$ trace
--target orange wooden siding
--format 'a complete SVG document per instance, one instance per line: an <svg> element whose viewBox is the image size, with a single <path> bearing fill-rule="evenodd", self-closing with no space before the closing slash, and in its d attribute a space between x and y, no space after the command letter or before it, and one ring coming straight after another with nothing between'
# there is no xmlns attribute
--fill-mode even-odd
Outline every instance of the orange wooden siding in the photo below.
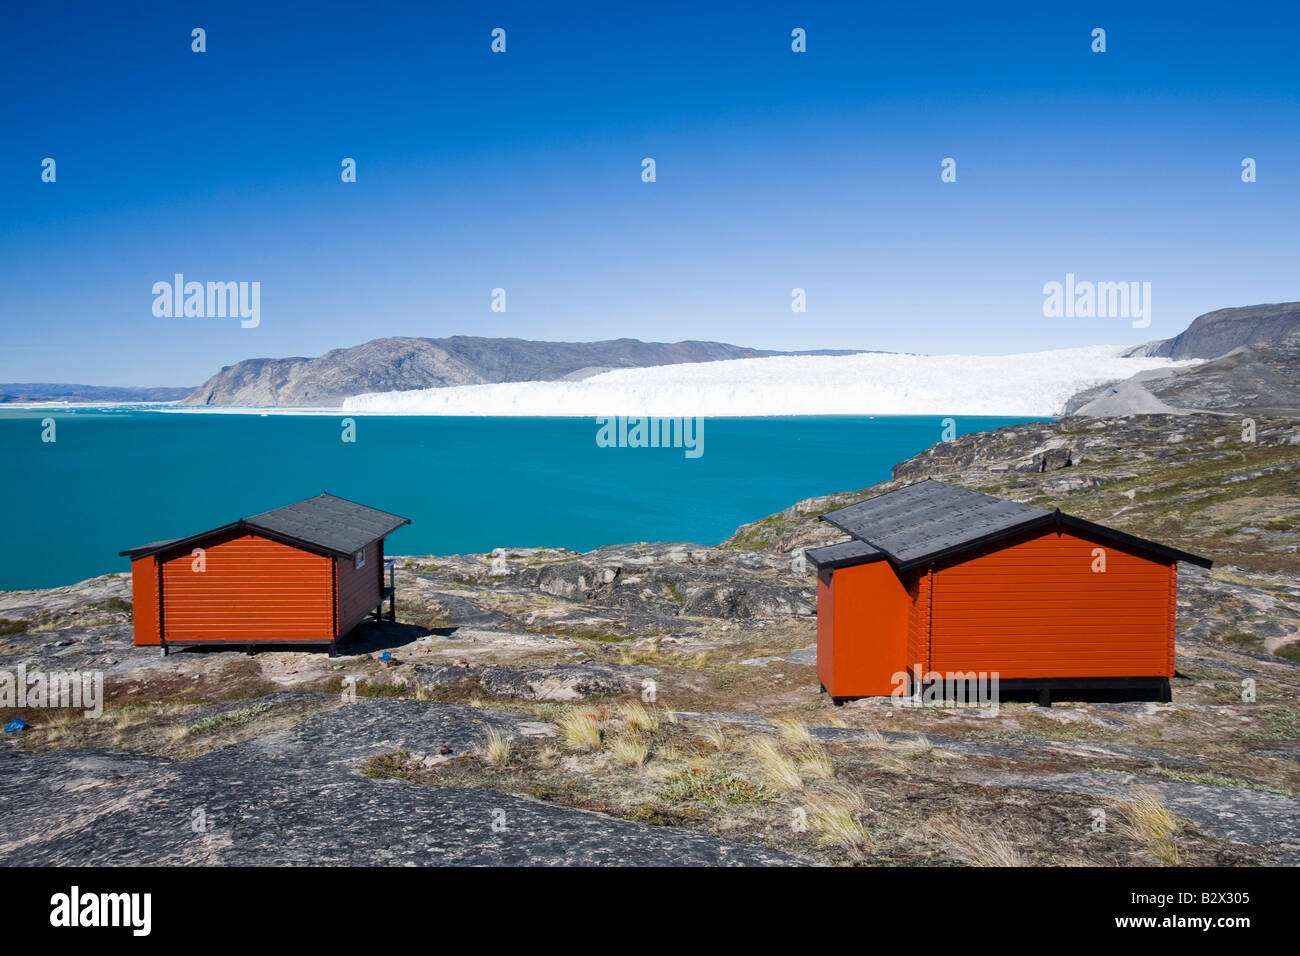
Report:
<svg viewBox="0 0 1300 956"><path fill-rule="evenodd" d="M927 569L915 574L908 589L910 605L910 612L907 624L907 661L909 669L919 667L923 672L929 670L931 615L931 600L933 573Z"/></svg>
<svg viewBox="0 0 1300 956"><path fill-rule="evenodd" d="M817 603L817 673L822 687L834 695L835 672L834 649L834 579L830 570L823 570L818 572Z"/></svg>
<svg viewBox="0 0 1300 956"><path fill-rule="evenodd" d="M912 605L908 591L887 560L836 569L826 590L827 624L823 624L822 584L819 579L818 672L822 683L834 697L889 695L896 686L893 676L908 669L908 626ZM830 651L824 665L822 653L824 645Z"/></svg>
<svg viewBox="0 0 1300 956"><path fill-rule="evenodd" d="M1052 531L934 571L930 599L928 670L938 672L997 671L1002 679L1043 678L1173 676L1172 630L1170 622L1173 587L1170 566L1072 535ZM1093 571L1095 549L1105 549L1105 572Z"/></svg>
<svg viewBox="0 0 1300 956"><path fill-rule="evenodd" d="M212 640L248 641L328 641L334 638L334 620L332 559L251 534L209 545L206 549L206 570L194 571L190 553L167 560L163 565L164 638L169 642Z"/></svg>
<svg viewBox="0 0 1300 956"><path fill-rule="evenodd" d="M135 645L154 646L161 643L159 634L158 569L155 556L150 555L132 560L132 610L134 641Z"/></svg>
<svg viewBox="0 0 1300 956"><path fill-rule="evenodd" d="M1168 676L1173 677L1176 672L1176 623L1177 601L1177 563L1170 563L1169 568L1168 633Z"/></svg>
<svg viewBox="0 0 1300 956"><path fill-rule="evenodd" d="M352 558L337 560L337 609L338 632L340 636L346 634L380 603L382 572L381 547L376 543L372 543L365 548L366 562L362 568L356 569Z"/></svg>

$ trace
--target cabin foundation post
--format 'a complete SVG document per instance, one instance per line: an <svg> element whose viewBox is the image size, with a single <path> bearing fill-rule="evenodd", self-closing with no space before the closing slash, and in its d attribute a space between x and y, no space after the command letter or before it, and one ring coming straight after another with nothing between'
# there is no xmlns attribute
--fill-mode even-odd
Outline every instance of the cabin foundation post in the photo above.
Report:
<svg viewBox="0 0 1300 956"><path fill-rule="evenodd" d="M1039 692L1039 706L1049 708L1052 706L1051 699L1051 689L1048 687L1042 687Z"/></svg>

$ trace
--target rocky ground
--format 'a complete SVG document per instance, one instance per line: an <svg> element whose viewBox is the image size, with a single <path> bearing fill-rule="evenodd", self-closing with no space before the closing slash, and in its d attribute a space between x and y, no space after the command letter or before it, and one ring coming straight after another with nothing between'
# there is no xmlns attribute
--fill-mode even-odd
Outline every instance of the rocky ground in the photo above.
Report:
<svg viewBox="0 0 1300 956"><path fill-rule="evenodd" d="M1157 369L1138 373L1124 381L1103 385L1078 393L1066 405L1065 413L1095 417L1137 414L1183 414L1195 411L1295 416L1300 415L1300 344L1267 348L1242 346L1224 355L1191 367Z"/></svg>
<svg viewBox="0 0 1300 956"><path fill-rule="evenodd" d="M1221 309L1197 317L1184 332L1170 339L1149 342L1129 350L1127 354L1203 360L1197 365L1140 372L1125 381L1107 383L1077 394L1065 405L1064 414L1098 417L1199 412L1300 417L1300 303L1290 302Z"/></svg>
<svg viewBox="0 0 1300 956"><path fill-rule="evenodd" d="M119 574L49 591L0 593L0 669L103 670L106 699L103 717L36 708L15 712L32 726L0 744L0 863L429 863L1232 864L1300 863L1300 578L1300 430L1290 422L1192 414L1018 425L941 444L896 467L893 481L866 491L810 500L750 525L716 548L677 542L615 546L583 554L545 548L398 559L398 623L371 626L335 660L318 651L183 651L166 658L130 644L129 581ZM1172 702L1091 699L1040 707L1031 699L1004 702L995 717L951 705L900 709L881 699L834 707L814 676L815 585L800 550L839 538L819 514L926 475L1069 512L1215 558L1214 570L1180 569L1178 667Z"/></svg>

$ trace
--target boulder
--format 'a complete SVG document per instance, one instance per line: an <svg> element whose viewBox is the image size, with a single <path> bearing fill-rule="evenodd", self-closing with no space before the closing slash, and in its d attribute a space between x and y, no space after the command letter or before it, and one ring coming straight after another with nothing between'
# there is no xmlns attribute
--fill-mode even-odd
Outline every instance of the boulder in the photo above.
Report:
<svg viewBox="0 0 1300 956"><path fill-rule="evenodd" d="M544 700L561 701L581 700L597 696L627 693L640 686L640 681L632 676L611 667L594 664L562 664L557 666L520 669L494 665L483 667L479 674L480 684L486 692L495 696L538 701Z"/></svg>
<svg viewBox="0 0 1300 956"><path fill-rule="evenodd" d="M477 665L473 665L462 661L458 661L447 664L416 664L413 668L413 678L416 685L421 688L427 690L442 685L456 682L472 675L479 669Z"/></svg>
<svg viewBox="0 0 1300 956"><path fill-rule="evenodd" d="M599 567L580 561L567 561L542 567L537 574L536 587L543 593L569 600L583 601L593 598L600 592L611 587L621 572L621 567Z"/></svg>
<svg viewBox="0 0 1300 956"><path fill-rule="evenodd" d="M792 616L809 616L815 612L812 603L792 589L760 584L737 583L733 584L705 585L688 588L681 608L684 615L733 619L764 619L769 620Z"/></svg>

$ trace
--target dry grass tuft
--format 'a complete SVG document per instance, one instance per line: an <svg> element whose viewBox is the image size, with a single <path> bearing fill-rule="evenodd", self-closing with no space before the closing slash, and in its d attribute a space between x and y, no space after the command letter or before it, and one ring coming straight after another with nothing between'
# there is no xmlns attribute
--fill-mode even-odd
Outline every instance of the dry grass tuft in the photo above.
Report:
<svg viewBox="0 0 1300 956"><path fill-rule="evenodd" d="M588 750L600 748L602 733L599 720L596 714L589 710L574 710L568 712L559 719L558 724L563 739L571 747Z"/></svg>
<svg viewBox="0 0 1300 956"><path fill-rule="evenodd" d="M638 702L632 702L620 706L617 711L617 715L627 729L653 733L659 730L660 724L660 718L658 713Z"/></svg>
<svg viewBox="0 0 1300 956"><path fill-rule="evenodd" d="M86 720L83 710L67 709L54 709L47 712L41 725L41 729L45 731L48 740L52 742L62 739L76 739L84 736L85 727L82 722Z"/></svg>
<svg viewBox="0 0 1300 956"><path fill-rule="evenodd" d="M1122 820L1120 831L1144 846L1165 866L1177 866L1180 860L1180 853L1177 843L1177 835L1180 828L1179 820L1168 808L1158 791L1150 787L1139 787L1133 799L1122 804L1117 808Z"/></svg>
<svg viewBox="0 0 1300 956"><path fill-rule="evenodd" d="M924 734L918 733L912 740L899 743L900 748L909 755L915 757L921 757L929 755L935 750L934 746Z"/></svg>
<svg viewBox="0 0 1300 956"><path fill-rule="evenodd" d="M877 729L868 729L863 736L862 741L865 746L873 748L884 748L889 746L889 741Z"/></svg>
<svg viewBox="0 0 1300 956"><path fill-rule="evenodd" d="M1015 846L999 834L972 821L951 816L940 816L929 822L925 832L929 837L942 843L953 853L970 864L978 866L1005 867L1025 866L1026 862Z"/></svg>
<svg viewBox="0 0 1300 956"><path fill-rule="evenodd" d="M504 766L509 762L512 752L512 743L510 739L502 734L495 728L489 728L485 736L485 743L480 749L481 754L492 764L498 766Z"/></svg>
<svg viewBox="0 0 1300 956"><path fill-rule="evenodd" d="M840 785L832 785L808 796L806 803L809 827L818 835L818 842L825 846L836 846L844 849L855 862L863 860L872 843L870 835L860 820L860 815L867 809L860 792Z"/></svg>
<svg viewBox="0 0 1300 956"><path fill-rule="evenodd" d="M629 734L615 737L609 745L609 751L614 760L623 766L634 767L644 766L649 753L649 748L645 741L637 734Z"/></svg>
<svg viewBox="0 0 1300 956"><path fill-rule="evenodd" d="M727 750L729 739L724 728L720 723L710 722L699 732L700 737L716 751L721 752Z"/></svg>
<svg viewBox="0 0 1300 956"><path fill-rule="evenodd" d="M823 746L813 741L797 749L794 755L800 775L806 780L819 779L830 779L833 775L833 766L831 758Z"/></svg>
<svg viewBox="0 0 1300 956"><path fill-rule="evenodd" d="M766 736L755 737L751 744L751 751L761 774L774 789L781 791L799 790L803 788L803 780L796 763L781 747L778 741Z"/></svg>
<svg viewBox="0 0 1300 956"><path fill-rule="evenodd" d="M669 763L678 763L684 760L684 756L681 750L674 744L670 742L656 747L655 754L656 762Z"/></svg>
<svg viewBox="0 0 1300 956"><path fill-rule="evenodd" d="M797 718L789 717L781 717L771 721L781 739L793 745L801 746L813 743L812 736L806 724Z"/></svg>

